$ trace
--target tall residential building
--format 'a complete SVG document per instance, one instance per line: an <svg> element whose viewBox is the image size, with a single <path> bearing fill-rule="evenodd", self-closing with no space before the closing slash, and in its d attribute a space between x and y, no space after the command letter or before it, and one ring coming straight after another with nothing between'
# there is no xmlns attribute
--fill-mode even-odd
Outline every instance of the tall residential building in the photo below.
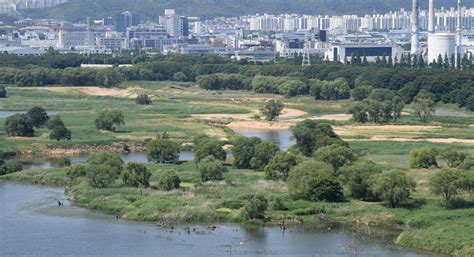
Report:
<svg viewBox="0 0 474 257"><path fill-rule="evenodd" d="M176 13L174 9L166 9L165 11L165 15L160 17L159 23L165 28L168 34L172 37L176 38L185 37L189 36L189 21L187 17L181 16L176 15Z"/></svg>
<svg viewBox="0 0 474 257"><path fill-rule="evenodd" d="M140 17L138 14L134 14L130 12L127 11L122 13L115 16L114 18L114 22L115 30L118 32L126 32L128 28L140 24Z"/></svg>

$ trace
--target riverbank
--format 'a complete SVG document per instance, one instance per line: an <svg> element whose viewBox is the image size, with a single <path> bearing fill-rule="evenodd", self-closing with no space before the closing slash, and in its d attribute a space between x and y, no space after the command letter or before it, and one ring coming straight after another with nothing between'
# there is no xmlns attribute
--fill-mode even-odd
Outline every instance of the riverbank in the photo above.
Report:
<svg viewBox="0 0 474 257"><path fill-rule="evenodd" d="M356 201L337 203L294 201L289 198L285 184L281 182L265 181L262 172L230 169L225 182L207 183L200 184L194 162L188 162L181 165L146 164L153 172L151 184L156 185L159 174L168 170L176 170L183 180L181 189L169 192L152 189L140 189L117 187L105 189L95 189L90 187L85 180L71 187L67 187L68 183L64 169L36 170L25 171L0 177L1 180L47 185L66 186L68 197L78 206L119 216L125 219L138 221L175 223L230 222L242 223L240 212L245 201L255 193L264 193L268 199L281 198L287 210L277 210L269 209L265 214L267 218L263 225L300 225L319 224L327 222L340 222L352 225L357 228L381 228L392 231L397 230L402 231L393 243L401 246L460 256L471 256L474 252L472 226L473 211L469 209L450 210L445 209L440 200L429 198L420 199L417 195L415 206L395 209L389 209L378 203L371 203Z"/></svg>

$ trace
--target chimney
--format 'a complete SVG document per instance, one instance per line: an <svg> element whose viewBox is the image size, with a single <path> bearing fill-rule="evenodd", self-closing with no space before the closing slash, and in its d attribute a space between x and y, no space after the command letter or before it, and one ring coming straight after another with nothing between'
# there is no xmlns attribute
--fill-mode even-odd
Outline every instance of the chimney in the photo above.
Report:
<svg viewBox="0 0 474 257"><path fill-rule="evenodd" d="M417 55L419 52L420 45L419 40L419 0L413 0L412 17L412 26L411 53L413 55Z"/></svg>
<svg viewBox="0 0 474 257"><path fill-rule="evenodd" d="M457 21L456 38L456 45L455 50L456 66L458 66L460 65L460 61L462 57L462 32L462 1L460 0L458 0L458 7L457 5L458 11Z"/></svg>
<svg viewBox="0 0 474 257"><path fill-rule="evenodd" d="M433 33L435 32L435 28L436 20L435 13L434 0L429 0L429 15L428 31L429 33Z"/></svg>

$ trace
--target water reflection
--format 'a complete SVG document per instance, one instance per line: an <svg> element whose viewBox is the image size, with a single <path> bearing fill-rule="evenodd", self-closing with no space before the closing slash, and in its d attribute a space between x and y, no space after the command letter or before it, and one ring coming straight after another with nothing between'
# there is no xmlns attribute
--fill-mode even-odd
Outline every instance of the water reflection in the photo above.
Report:
<svg viewBox="0 0 474 257"><path fill-rule="evenodd" d="M292 146L296 143L296 141L292 136L292 132L288 130L249 130L247 131L239 131L238 133L246 137L256 137L260 138L265 141L270 141L274 142L279 145L280 149L285 150L286 150Z"/></svg>

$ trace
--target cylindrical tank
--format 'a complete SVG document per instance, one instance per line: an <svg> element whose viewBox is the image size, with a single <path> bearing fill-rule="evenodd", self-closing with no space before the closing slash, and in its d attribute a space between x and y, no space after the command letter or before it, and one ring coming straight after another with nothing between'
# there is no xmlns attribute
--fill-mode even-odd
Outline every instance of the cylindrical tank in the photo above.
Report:
<svg viewBox="0 0 474 257"><path fill-rule="evenodd" d="M456 45L456 37L454 34L444 33L438 33L434 34L430 34L428 37L428 62L431 63L438 60L440 54L444 60L446 54L451 62L451 56L455 53Z"/></svg>

